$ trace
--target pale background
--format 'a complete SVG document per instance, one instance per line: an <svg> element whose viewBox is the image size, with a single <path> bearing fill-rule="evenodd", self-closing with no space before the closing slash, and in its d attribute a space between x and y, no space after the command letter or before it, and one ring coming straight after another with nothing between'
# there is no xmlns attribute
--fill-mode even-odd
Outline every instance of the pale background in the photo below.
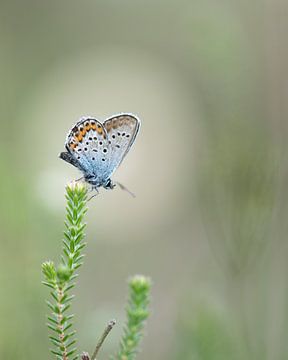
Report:
<svg viewBox="0 0 288 360"><path fill-rule="evenodd" d="M153 280L152 310L139 360L235 360L288 360L287 201L287 73L288 3L280 0L228 1L196 0L152 1L86 0L78 1L0 0L0 103L1 125L0 160L1 169L0 204L0 283L0 359L51 359L45 322L47 290L41 284L40 263L47 259L59 260L65 210L64 189L66 183L79 176L78 171L58 158L69 128L83 115L92 115L101 120L117 112L133 112L141 118L142 126L135 145L114 177L138 195L135 200L119 189L104 191L89 203L86 258L81 270L74 305L80 350L91 351L106 322L115 317L119 323L105 344L101 359L116 351L123 324L128 277L136 273L148 274Z"/></svg>

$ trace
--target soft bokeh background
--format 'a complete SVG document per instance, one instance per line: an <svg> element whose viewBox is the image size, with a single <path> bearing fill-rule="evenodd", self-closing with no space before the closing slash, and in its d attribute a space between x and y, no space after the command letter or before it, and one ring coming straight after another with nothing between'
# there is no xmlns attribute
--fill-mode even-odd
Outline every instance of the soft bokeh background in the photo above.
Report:
<svg viewBox="0 0 288 360"><path fill-rule="evenodd" d="M81 270L74 304L80 349L91 350L109 318L118 318L118 324L106 343L102 358L115 351L120 337L127 291L126 279L132 274L141 273L151 276L154 284L151 316L139 359L208 360L281 360L288 359L287 194L288 164L287 160L288 66L288 2L281 0L248 0L100 1L93 0L72 1L0 0L0 101L1 127L0 158L1 171L0 202L1 245L0 258L0 359L50 359L45 320L47 290L41 284L40 264L43 260L59 258L64 218L64 185L79 175L78 171L57 158L69 129L81 115L92 115L102 120L117 112L133 112L141 118L142 126L137 142L114 177L138 195L135 200L122 190L106 191L89 203L86 260Z"/></svg>

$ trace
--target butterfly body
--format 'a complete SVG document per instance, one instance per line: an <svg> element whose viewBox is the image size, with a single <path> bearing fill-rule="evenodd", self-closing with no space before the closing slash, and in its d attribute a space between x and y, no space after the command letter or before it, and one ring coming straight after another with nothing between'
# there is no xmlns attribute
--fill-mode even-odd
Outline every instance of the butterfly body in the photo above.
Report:
<svg viewBox="0 0 288 360"><path fill-rule="evenodd" d="M102 186L106 189L113 189L114 185L110 177L118 167L128 152L134 142L140 127L140 122L138 118L131 114L120 114L107 119L103 124L95 118L89 117L82 117L69 132L66 139L65 146L67 151L60 154L60 158L76 167L82 171L85 181L92 185L92 187L96 189Z"/></svg>

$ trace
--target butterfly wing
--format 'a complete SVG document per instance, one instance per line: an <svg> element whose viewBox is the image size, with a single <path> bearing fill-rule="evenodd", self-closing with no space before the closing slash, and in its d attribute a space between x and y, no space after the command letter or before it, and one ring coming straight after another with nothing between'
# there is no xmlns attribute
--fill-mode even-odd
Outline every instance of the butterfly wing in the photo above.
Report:
<svg viewBox="0 0 288 360"><path fill-rule="evenodd" d="M101 183L106 167L106 154L108 151L108 138L106 130L102 124L98 120L88 117L80 119L68 134L65 145L67 152L60 154L60 157L64 160L79 168L83 172L85 177L87 178L91 177L98 178L98 183Z"/></svg>
<svg viewBox="0 0 288 360"><path fill-rule="evenodd" d="M140 127L140 123L139 119L135 116L131 114L120 114L110 118L105 121L103 125L107 133L108 139L108 148L109 154L107 157L107 173L109 173L109 178L115 170L119 166L130 149L134 142Z"/></svg>
<svg viewBox="0 0 288 360"><path fill-rule="evenodd" d="M140 127L140 122L138 118L130 114L119 114L108 119L102 124L97 120L93 118L87 117L80 119L68 134L65 144L67 151L60 154L60 158L70 163L80 169L83 173L86 180L95 185L100 186L105 184L115 170L120 164L128 152L134 142Z"/></svg>

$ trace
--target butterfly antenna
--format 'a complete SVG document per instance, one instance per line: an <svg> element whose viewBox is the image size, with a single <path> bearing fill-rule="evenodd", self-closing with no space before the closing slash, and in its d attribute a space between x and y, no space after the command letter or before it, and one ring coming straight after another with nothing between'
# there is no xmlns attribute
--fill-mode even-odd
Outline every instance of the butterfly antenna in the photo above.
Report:
<svg viewBox="0 0 288 360"><path fill-rule="evenodd" d="M137 196L129 190L122 184L118 182L115 183L118 184L121 189L127 192L134 198Z"/></svg>

